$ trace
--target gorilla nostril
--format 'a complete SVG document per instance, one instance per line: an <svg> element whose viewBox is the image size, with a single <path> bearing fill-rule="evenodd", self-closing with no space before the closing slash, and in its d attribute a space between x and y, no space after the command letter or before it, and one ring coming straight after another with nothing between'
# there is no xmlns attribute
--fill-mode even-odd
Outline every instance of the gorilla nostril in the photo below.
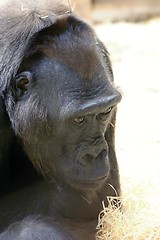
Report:
<svg viewBox="0 0 160 240"><path fill-rule="evenodd" d="M89 154L87 154L83 157L81 158L87 163L89 163L95 159L93 155Z"/></svg>
<svg viewBox="0 0 160 240"><path fill-rule="evenodd" d="M105 159L107 155L107 150L105 149L101 151L97 157L98 160Z"/></svg>
<svg viewBox="0 0 160 240"><path fill-rule="evenodd" d="M96 158L92 155L90 154L86 154L80 158L79 163L81 166L87 166L92 164L92 163L95 159Z"/></svg>
<svg viewBox="0 0 160 240"><path fill-rule="evenodd" d="M81 165L86 166L91 164L94 163L95 160L99 160L97 161L104 160L106 158L107 152L106 150L103 150L101 151L95 156L91 154L87 154L82 157L80 161Z"/></svg>
<svg viewBox="0 0 160 240"><path fill-rule="evenodd" d="M94 139L94 143L92 140L91 146L87 146L85 150L82 154L80 151L79 161L80 165L86 167L95 164L95 162L99 161L103 160L102 161L106 159L106 156L108 151L108 147L106 141L103 137L96 137L98 138Z"/></svg>

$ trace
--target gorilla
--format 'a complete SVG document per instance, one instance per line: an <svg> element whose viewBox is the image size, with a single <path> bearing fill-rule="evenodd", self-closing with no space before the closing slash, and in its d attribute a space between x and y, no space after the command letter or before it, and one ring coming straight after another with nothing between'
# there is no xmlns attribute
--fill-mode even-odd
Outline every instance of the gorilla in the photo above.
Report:
<svg viewBox="0 0 160 240"><path fill-rule="evenodd" d="M0 103L0 119L2 135L0 141L0 177L2 188L0 202L0 240L92 240L96 238L96 228L98 215L102 208L102 200L107 206L107 196L120 195L120 184L118 167L115 150L115 135L116 107L121 99L121 95L114 85L113 76L109 55L103 44L97 37L93 29L82 20L76 17L68 7L54 1L43 1L12 1L0 8L0 49L1 53L0 60L0 90L1 94Z"/></svg>

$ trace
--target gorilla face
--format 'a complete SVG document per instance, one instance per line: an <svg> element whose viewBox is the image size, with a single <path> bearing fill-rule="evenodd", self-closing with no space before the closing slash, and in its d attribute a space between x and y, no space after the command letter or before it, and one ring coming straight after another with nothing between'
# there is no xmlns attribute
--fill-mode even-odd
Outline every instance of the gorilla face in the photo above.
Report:
<svg viewBox="0 0 160 240"><path fill-rule="evenodd" d="M109 149L105 136L106 131L116 107L121 98L120 93L113 87L112 76L97 46L92 44L92 47L77 46L77 51L70 51L70 57L65 57L67 50L60 48L58 52L50 45L50 52L44 50L43 54L37 54L30 62L26 64L22 71L18 74L14 80L15 94L15 103L13 111L13 127L17 134L19 136L30 159L36 167L43 175L51 180L66 183L77 188L96 188L101 185L108 177L110 170L110 160L108 154ZM79 50L79 55L76 54Z"/></svg>

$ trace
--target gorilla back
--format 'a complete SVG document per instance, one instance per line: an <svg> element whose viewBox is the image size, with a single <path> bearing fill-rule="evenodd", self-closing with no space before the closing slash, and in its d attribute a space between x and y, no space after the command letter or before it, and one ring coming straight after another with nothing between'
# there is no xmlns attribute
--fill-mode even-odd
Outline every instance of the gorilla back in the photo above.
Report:
<svg viewBox="0 0 160 240"><path fill-rule="evenodd" d="M114 137L116 113L116 107L121 99L121 95L113 85L113 75L108 53L103 44L97 38L92 28L73 14L68 8L58 4L47 4L37 1L34 7L28 3L10 5L8 11L3 10L1 15L2 21L0 36L1 59L1 89L9 118L11 122L13 131L20 141L21 145L35 169L43 177L39 178L36 172L33 180L29 181L30 171L25 175L28 185L23 184L15 191L10 192L0 199L0 239L12 240L35 239L87 240L95 239L97 219L99 213L102 209L102 200L107 204L106 196L113 196L120 193L119 174L115 151Z"/></svg>

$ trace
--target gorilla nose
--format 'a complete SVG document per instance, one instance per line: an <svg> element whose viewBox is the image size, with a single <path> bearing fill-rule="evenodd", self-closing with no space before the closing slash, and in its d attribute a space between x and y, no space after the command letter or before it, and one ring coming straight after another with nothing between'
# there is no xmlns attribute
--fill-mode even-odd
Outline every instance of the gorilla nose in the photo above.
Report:
<svg viewBox="0 0 160 240"><path fill-rule="evenodd" d="M98 139L93 142L91 146L88 146L83 154L80 159L80 163L85 166L88 165L92 164L93 161L97 159L100 160L100 159L104 159L106 157L108 148L105 140L103 139Z"/></svg>

